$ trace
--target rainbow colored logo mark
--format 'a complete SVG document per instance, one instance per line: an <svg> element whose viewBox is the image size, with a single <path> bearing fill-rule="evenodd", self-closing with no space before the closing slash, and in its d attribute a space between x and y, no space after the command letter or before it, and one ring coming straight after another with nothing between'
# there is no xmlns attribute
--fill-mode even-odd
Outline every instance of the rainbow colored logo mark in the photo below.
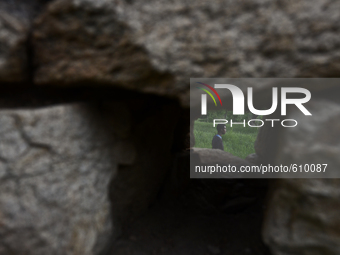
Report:
<svg viewBox="0 0 340 255"><path fill-rule="evenodd" d="M199 82L196 82L205 86L215 93L215 94L219 100L219 101L222 107L222 102L219 95L218 94L214 88L207 84ZM197 88L202 90L206 92L206 93L210 95L213 100L215 104L216 107L217 105L216 101L215 99L211 93L207 90L203 88L199 87L197 87Z"/></svg>

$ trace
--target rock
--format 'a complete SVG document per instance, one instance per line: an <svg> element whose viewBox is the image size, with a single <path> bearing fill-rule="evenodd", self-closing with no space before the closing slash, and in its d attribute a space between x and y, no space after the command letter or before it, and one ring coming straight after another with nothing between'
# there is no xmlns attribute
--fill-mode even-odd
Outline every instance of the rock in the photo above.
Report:
<svg viewBox="0 0 340 255"><path fill-rule="evenodd" d="M193 178L239 178L244 175L239 171L241 166L251 166L252 164L245 160L235 156L230 153L217 149L193 148L191 152L190 159L190 168L191 173L190 177ZM216 165L220 166L233 167L238 170L235 172L216 172L212 174L204 172L196 172L195 167L197 166L201 167L210 166L216 166Z"/></svg>
<svg viewBox="0 0 340 255"><path fill-rule="evenodd" d="M231 154L231 153L216 149L196 148L192 148L192 152L199 155L200 163L208 165L214 162L221 163L221 164L226 163L231 164L236 166L243 165L252 165L245 161L245 160L235 156Z"/></svg>
<svg viewBox="0 0 340 255"><path fill-rule="evenodd" d="M340 54L338 50L339 38L336 32L339 28L339 3L329 0L316 0L292 4L286 1L272 2L267 0L245 1L218 1L217 3L174 0L170 2L160 1L117 1L58 0L52 2L36 21L33 34L33 44L36 54L34 60L37 70L34 79L37 84L78 84L83 82L107 85L121 86L147 92L179 97L184 105L188 105L189 77L329 77L336 76L340 67Z"/></svg>
<svg viewBox="0 0 340 255"><path fill-rule="evenodd" d="M258 155L255 153L251 153L253 154L249 154L245 159L247 161L252 164L258 164Z"/></svg>
<svg viewBox="0 0 340 255"><path fill-rule="evenodd" d="M146 50L135 42L130 26L120 19L117 12L118 5L112 1L104 0L96 1L55 1L50 4L47 9L36 21L33 35L34 45L37 50L34 59L37 69L34 81L38 84L76 84L82 82L90 82L99 84L119 85L129 88L144 90L152 89L161 92L163 86L171 87L173 83L171 77L165 73L157 71L151 64Z"/></svg>
<svg viewBox="0 0 340 255"><path fill-rule="evenodd" d="M311 167L312 164L327 164L326 172L316 177L329 179L315 179L315 173L296 173L279 177L302 178L307 179L282 179L273 185L264 224L263 234L264 240L274 255L313 254L340 254L340 222L338 217L340 208L339 170L340 164L339 158L340 150L339 128L340 124L340 105L338 100L315 99L307 105L313 116L305 116L297 110L292 109L289 118L296 119L299 123L297 127L285 130L282 136L281 148L276 159L276 164L294 164Z"/></svg>
<svg viewBox="0 0 340 255"><path fill-rule="evenodd" d="M273 255L313 254L340 254L340 228L339 230L340 221L338 216L340 208L340 183L338 179L283 179L275 186L275 190L271 197L271 201L267 209L263 231L263 237L265 242L270 248Z"/></svg>
<svg viewBox="0 0 340 255"><path fill-rule="evenodd" d="M0 2L0 82L32 82L45 85L74 86L85 83L94 86L118 86L150 93L155 93L178 98L184 106L189 106L189 77L335 77L340 67L339 39L336 32L339 28L339 4L330 0L315 0L292 5L286 1L272 2L267 0L245 1L219 1L213 4L206 2L186 2L175 0L170 2L106 0L95 1L81 0L30 1L15 0ZM263 90L267 87L260 85L255 93L264 95Z"/></svg>
<svg viewBox="0 0 340 255"><path fill-rule="evenodd" d="M113 145L117 139L111 135L109 128L96 121L101 113L88 106L82 105L65 105L42 109L30 110L0 110L0 254L32 254L36 255L45 254L82 254L87 255L98 254L105 248L113 230L111 221L110 204L108 198L108 185L117 169L117 161Z"/></svg>
<svg viewBox="0 0 340 255"><path fill-rule="evenodd" d="M318 99L316 98L305 105L307 109L311 112L312 116L306 116L295 107L292 108L288 118L295 119L299 124L294 128L285 128L280 138L280 149L278 152L276 161L286 165L291 163L299 165L324 164L328 165L325 172L321 171L322 174L317 177L330 178L340 178L340 174L338 170L340 163L338 155L340 154L340 139L338 134L340 123L340 106L339 101L335 102L325 99ZM315 178L317 173L308 172L306 176L303 172L300 176L299 172L289 176L291 178Z"/></svg>

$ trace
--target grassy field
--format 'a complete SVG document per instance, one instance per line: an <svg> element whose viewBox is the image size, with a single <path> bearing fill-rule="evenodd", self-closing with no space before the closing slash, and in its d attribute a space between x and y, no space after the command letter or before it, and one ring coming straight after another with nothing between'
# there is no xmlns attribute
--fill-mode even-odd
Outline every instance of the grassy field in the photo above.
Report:
<svg viewBox="0 0 340 255"><path fill-rule="evenodd" d="M236 125L232 128L227 123L227 132L222 138L224 146L224 150L232 154L241 158L246 158L250 153L255 153L254 144L258 132L258 128L244 127L241 125ZM196 121L194 125L195 147L202 148L212 148L212 138L217 132L216 128L214 128L212 123Z"/></svg>

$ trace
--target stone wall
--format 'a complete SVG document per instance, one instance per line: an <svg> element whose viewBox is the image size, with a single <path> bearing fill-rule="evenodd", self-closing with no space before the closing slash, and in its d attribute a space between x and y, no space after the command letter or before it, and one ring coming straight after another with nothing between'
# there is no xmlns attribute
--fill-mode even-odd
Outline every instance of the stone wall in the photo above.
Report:
<svg viewBox="0 0 340 255"><path fill-rule="evenodd" d="M105 251L109 239L119 234L121 226L147 209L156 196L172 163L174 153L186 147L182 142L187 134L190 120L188 114L190 77L337 77L340 69L339 2L330 0L292 1L283 0L229 1L196 1L70 0L2 0L0 4L0 80L2 92L0 99L0 254L99 254ZM338 254L338 190L336 181L312 180L283 180L273 185L263 232L264 239L275 255L307 254ZM338 128L338 91L336 83L328 87L311 86L311 90L321 95L316 110L323 117L301 136L292 132L274 132L270 134L264 130L258 138L257 149L259 156L268 161L289 163L301 160L331 161L338 167L339 159ZM255 96L262 95L261 101L265 105L270 98L266 97L269 87L257 85L254 90ZM281 145L278 151L272 151L272 138ZM331 109L330 116L324 113ZM158 94L154 98L147 94Z"/></svg>

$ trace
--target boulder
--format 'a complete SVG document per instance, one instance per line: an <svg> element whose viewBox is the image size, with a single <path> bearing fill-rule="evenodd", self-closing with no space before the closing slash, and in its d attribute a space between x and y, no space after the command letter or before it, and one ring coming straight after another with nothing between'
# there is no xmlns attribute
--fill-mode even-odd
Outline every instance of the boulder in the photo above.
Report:
<svg viewBox="0 0 340 255"><path fill-rule="evenodd" d="M270 202L267 210L263 230L263 237L265 242L270 248L273 255L284 255L307 254L313 255L324 254L328 254L333 255L340 254L340 222L339 218L340 202L340 184L339 179L284 179L275 184L275 189L270 198Z"/></svg>
<svg viewBox="0 0 340 255"><path fill-rule="evenodd" d="M76 86L82 84L94 86L118 86L150 93L155 93L178 98L184 106L189 106L189 77L335 77L340 67L339 39L336 32L339 28L339 3L329 0L316 0L292 4L286 1L272 2L267 0L245 1L219 1L215 3L174 0L170 2L162 1L120 1L103 0L95 1L81 0L29 1L16 0L0 2L0 82L24 82L31 81L40 85ZM258 94L264 95L266 86L256 85Z"/></svg>
<svg viewBox="0 0 340 255"><path fill-rule="evenodd" d="M117 151L113 144L117 144L117 138L110 133L108 128L100 124L96 120L98 112L86 105L65 105L33 110L0 110L0 254L32 254L36 255L49 254L87 255L98 254L105 249L113 230L108 195L108 184L116 172L119 161ZM128 159L124 159L124 165Z"/></svg>
<svg viewBox="0 0 340 255"><path fill-rule="evenodd" d="M292 4L285 1L274 2L265 0L249 1L218 1L217 3L174 0L170 2L162 1L116 1L59 0L51 2L46 9L36 20L33 35L33 45L36 50L34 61L37 68L34 79L37 84L64 84L69 85L84 82L127 87L142 91L178 96L184 105L188 105L189 77L325 77L336 76L340 66L339 40L336 32L339 27L339 3L329 0L324 1L316 0Z"/></svg>
<svg viewBox="0 0 340 255"><path fill-rule="evenodd" d="M50 254L83 254L96 255L106 251L119 234L123 224L144 212L155 199L163 183L173 158L171 151L176 145L173 140L176 128L182 127L183 123L178 123L178 117L181 113L178 103L140 102L144 100L133 100L129 101L104 102L93 104L71 104L38 109L0 110L0 254L25 254L29 255Z"/></svg>
<svg viewBox="0 0 340 255"><path fill-rule="evenodd" d="M280 177L289 177L295 179L283 179L273 184L264 222L263 235L265 243L269 246L274 255L313 254L340 254L340 222L338 217L340 208L339 170L340 164L339 158L340 150L339 130L340 122L340 105L337 99L333 101L329 99L321 98L308 103L308 108L314 116L305 116L298 110L291 110L289 117L298 121L298 127L284 130L281 141L281 146L276 159L276 164L288 165L292 164L313 169L312 164L328 164L326 168L322 165L322 174L317 175L311 172L302 174L298 172Z"/></svg>
<svg viewBox="0 0 340 255"><path fill-rule="evenodd" d="M235 156L228 152L223 151L218 149L196 148L192 148L190 158L190 177L193 178L240 178L246 176L240 172L240 166L251 166L252 164L244 159ZM230 170L232 167L236 170L234 172L228 171L218 171L211 173L207 170L210 165L214 167L218 165L220 167L226 166L225 167ZM200 171L196 171L196 166L202 168L202 172ZM247 173L248 179L252 174Z"/></svg>
<svg viewBox="0 0 340 255"><path fill-rule="evenodd" d="M317 171L299 174L300 170L295 174L290 176L290 178L313 178L317 177L330 178L340 178L340 174L338 170L340 163L338 155L340 154L340 140L339 136L340 116L340 104L338 100L334 102L328 99L319 99L315 98L306 104L306 108L311 112L312 116L307 116L294 106L292 106L288 118L294 119L298 122L297 126L293 128L285 128L280 137L279 150L277 150L276 163L281 163L286 165L291 163L304 166L306 164L308 165L327 164L326 170L321 172L322 175L317 175ZM335 95L339 95L338 91L334 91Z"/></svg>
<svg viewBox="0 0 340 255"><path fill-rule="evenodd" d="M255 153L251 153L253 154L249 154L245 159L247 161L252 164L257 165L259 162L259 158L257 154Z"/></svg>

